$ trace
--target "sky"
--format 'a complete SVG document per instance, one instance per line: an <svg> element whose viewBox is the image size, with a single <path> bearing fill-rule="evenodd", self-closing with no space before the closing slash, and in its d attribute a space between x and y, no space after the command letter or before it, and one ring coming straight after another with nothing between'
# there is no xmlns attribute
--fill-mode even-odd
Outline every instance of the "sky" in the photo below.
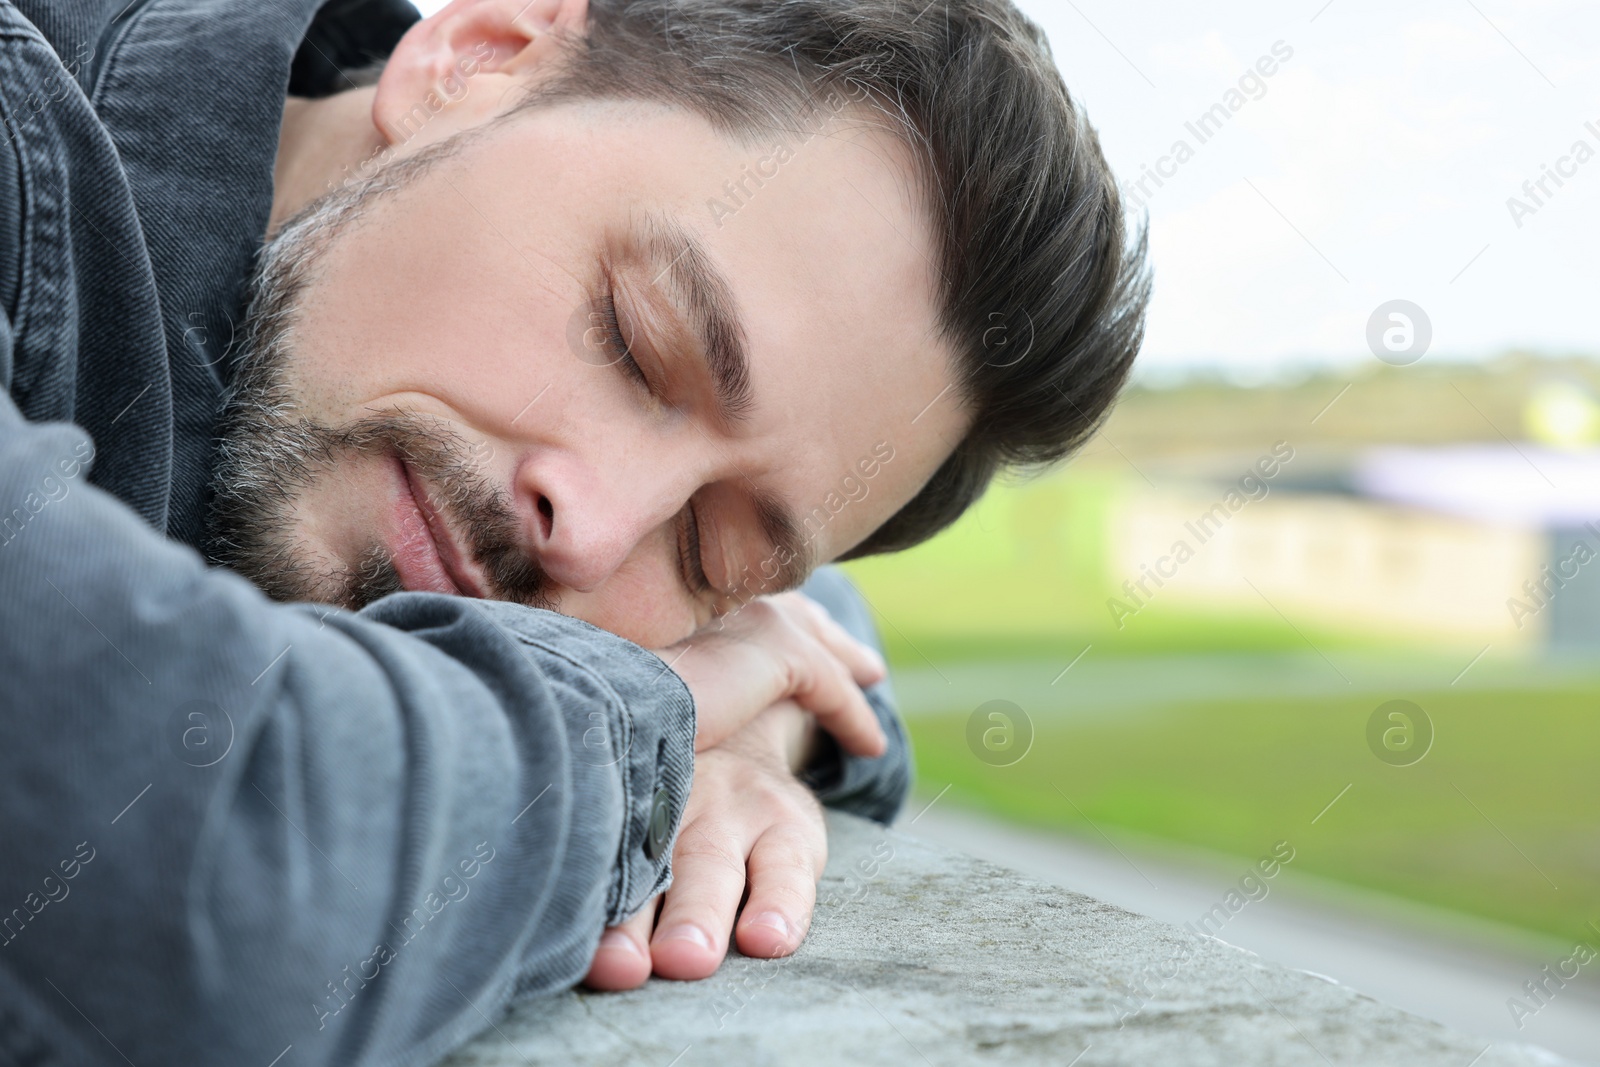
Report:
<svg viewBox="0 0 1600 1067"><path fill-rule="evenodd" d="M1099 129L1107 158L1125 183L1187 140L1194 156L1163 165L1173 176L1146 198L1157 287L1143 363L1171 367L1212 363L1262 367L1308 360L1371 360L1366 327L1377 306L1399 298L1420 306L1433 327L1428 357L1482 357L1515 348L1600 354L1595 243L1600 227L1600 72L1593 59L1600 36L1600 5L1562 0L1445 0L1399 3L1325 0L1193 4L1187 0L1021 0L1020 6L1044 27L1066 81ZM1278 43L1291 53L1203 144L1187 128ZM1521 185L1542 178L1550 195L1526 196ZM1597 154L1580 164L1572 148L1581 139ZM1558 166L1569 173L1558 187L1543 168ZM1512 196L1532 210L1510 208Z"/></svg>
<svg viewBox="0 0 1600 1067"><path fill-rule="evenodd" d="M1047 34L1063 77L1098 129L1106 157L1123 182L1146 182L1130 201L1147 211L1156 288L1141 365L1156 374L1213 366L1269 375L1308 364L1372 360L1369 324L1380 305L1407 300L1425 315L1432 339L1418 358L1482 358L1514 349L1600 355L1596 243L1600 236L1600 91L1600 5L1572 0L1253 0L1200 4L1187 0L1017 0ZM1227 119L1190 130L1216 104ZM1377 332L1406 324L1383 315ZM1158 188L1144 167L1166 172ZM425 14L443 0L422 0Z"/></svg>

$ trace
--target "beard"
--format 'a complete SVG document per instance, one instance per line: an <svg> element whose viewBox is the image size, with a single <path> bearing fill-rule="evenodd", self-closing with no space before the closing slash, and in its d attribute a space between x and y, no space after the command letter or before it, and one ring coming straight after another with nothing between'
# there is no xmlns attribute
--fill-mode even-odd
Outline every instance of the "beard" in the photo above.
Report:
<svg viewBox="0 0 1600 1067"><path fill-rule="evenodd" d="M259 258L234 375L221 416L208 522L208 554L211 561L239 573L276 600L330 603L355 611L404 587L375 517L370 544L349 561L320 557L298 530L297 516L307 493L353 458L401 459L425 487L429 503L464 538L464 548L482 570L488 597L551 608L546 577L522 544L521 527L506 490L483 475L473 460L482 454L439 418L395 408L338 426L308 418L290 375L298 313L325 250L370 208L458 150L464 139L460 136L379 168L369 177L334 190L309 204L266 243Z"/></svg>

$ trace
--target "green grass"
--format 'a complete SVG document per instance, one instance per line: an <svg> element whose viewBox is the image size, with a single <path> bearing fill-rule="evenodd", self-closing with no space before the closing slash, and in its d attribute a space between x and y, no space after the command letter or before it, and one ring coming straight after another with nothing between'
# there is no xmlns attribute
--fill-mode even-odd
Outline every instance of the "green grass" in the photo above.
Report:
<svg viewBox="0 0 1600 1067"><path fill-rule="evenodd" d="M923 653L934 659L980 657L1008 649L1021 650L1075 638L1082 629L1102 630L1106 516L1121 489L1121 481L1107 475L1055 475L1018 485L998 485L952 527L932 541L907 552L857 561L847 567L878 613L891 657Z"/></svg>
<svg viewBox="0 0 1600 1067"><path fill-rule="evenodd" d="M1600 688L1575 691L1445 691L1402 694L1425 709L1437 729L1433 749L1409 768L1388 766L1367 750L1366 721L1383 697L1185 704L1123 717L1056 716L1036 722L1037 736L1028 755L1012 767L994 768L973 757L964 737L968 710L911 720L920 778L927 785L954 784L953 796L1019 822L1094 834L1086 819L1114 834L1117 827L1252 858L1283 838L1295 845L1298 869L1560 937L1577 937L1585 923L1600 917L1600 693ZM1316 823L1311 822L1348 784L1352 787Z"/></svg>

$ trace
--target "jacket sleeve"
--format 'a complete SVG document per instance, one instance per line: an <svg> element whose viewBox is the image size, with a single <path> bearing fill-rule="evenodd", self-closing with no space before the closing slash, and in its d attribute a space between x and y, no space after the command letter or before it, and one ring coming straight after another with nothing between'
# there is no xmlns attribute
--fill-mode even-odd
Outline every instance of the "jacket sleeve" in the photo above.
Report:
<svg viewBox="0 0 1600 1067"><path fill-rule="evenodd" d="M888 750L879 758L864 758L843 752L830 735L818 732L818 752L801 776L825 805L859 815L887 825L892 822L902 807L913 783L912 752L909 739L898 711L889 679L863 691L888 738ZM840 568L829 566L817 570L799 591L826 607L835 620L857 639L881 652L883 646L865 601Z"/></svg>
<svg viewBox="0 0 1600 1067"><path fill-rule="evenodd" d="M92 444L74 425L27 423L0 392L0 810L4 818L0 899L0 1058L43 1063L270 1063L292 1044L294 1064L428 1064L484 1025L512 996L561 990L583 976L603 926L621 920L667 884L671 837L691 786L694 712L684 684L651 653L573 619L512 605L408 592L356 614L272 603L238 576L206 567L196 553L159 536L116 499L87 483ZM0 315L0 349L12 340Z"/></svg>

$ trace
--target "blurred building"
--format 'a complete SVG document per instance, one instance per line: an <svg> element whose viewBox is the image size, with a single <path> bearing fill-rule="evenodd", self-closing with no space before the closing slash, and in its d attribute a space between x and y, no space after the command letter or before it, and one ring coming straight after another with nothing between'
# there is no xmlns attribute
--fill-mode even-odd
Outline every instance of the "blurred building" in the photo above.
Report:
<svg viewBox="0 0 1600 1067"><path fill-rule="evenodd" d="M1600 452L1508 443L1427 448L1372 448L1334 466L1285 465L1273 478L1247 475L1238 482L1190 482L1139 488L1126 496L1111 517L1112 566L1128 580L1110 605L1113 615L1158 601L1191 607L1269 607L1295 623L1444 640L1480 642L1504 649L1519 646L1600 647Z"/></svg>

